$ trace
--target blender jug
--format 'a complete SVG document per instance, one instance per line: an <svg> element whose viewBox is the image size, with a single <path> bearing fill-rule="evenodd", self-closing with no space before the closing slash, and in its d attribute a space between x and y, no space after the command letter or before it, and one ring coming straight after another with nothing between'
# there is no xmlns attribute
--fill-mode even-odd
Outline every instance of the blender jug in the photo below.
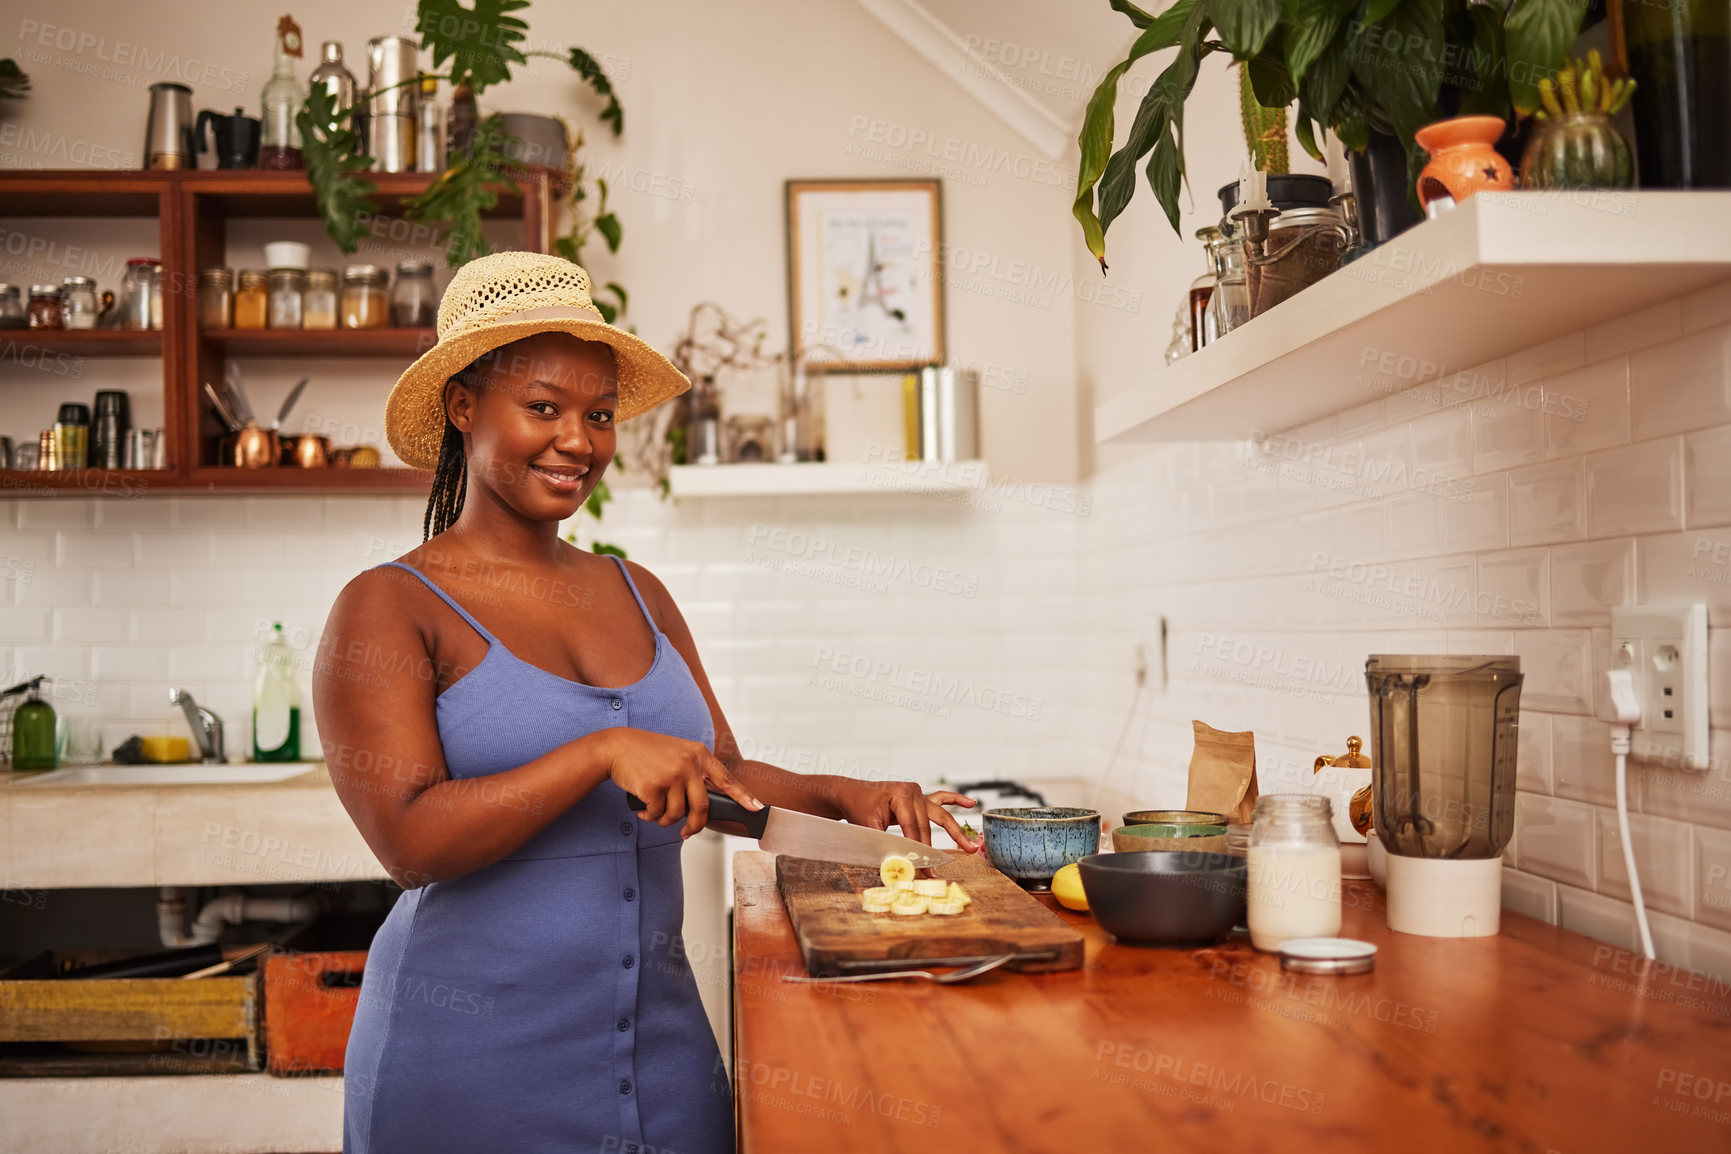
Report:
<svg viewBox="0 0 1731 1154"><path fill-rule="evenodd" d="M1389 854L1389 925L1398 931L1439 936L1478 936L1496 932L1500 907L1501 854L1513 834L1521 675L1518 657L1370 655L1365 666L1370 700L1375 828Z"/></svg>

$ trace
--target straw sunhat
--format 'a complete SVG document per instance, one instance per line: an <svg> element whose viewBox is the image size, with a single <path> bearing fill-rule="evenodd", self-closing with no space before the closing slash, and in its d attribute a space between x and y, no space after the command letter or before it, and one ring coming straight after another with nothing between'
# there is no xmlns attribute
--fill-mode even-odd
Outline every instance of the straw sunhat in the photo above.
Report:
<svg viewBox="0 0 1731 1154"><path fill-rule="evenodd" d="M615 356L618 381L618 421L633 417L689 389L689 381L669 360L633 334L606 323L592 302L589 276L581 266L552 255L508 250L479 258L459 268L445 291L437 314L437 343L401 374L386 403L386 435L393 450L407 465L428 471L436 468L446 424L444 389L450 378L486 353L514 341L540 332L557 331L609 345Z"/></svg>

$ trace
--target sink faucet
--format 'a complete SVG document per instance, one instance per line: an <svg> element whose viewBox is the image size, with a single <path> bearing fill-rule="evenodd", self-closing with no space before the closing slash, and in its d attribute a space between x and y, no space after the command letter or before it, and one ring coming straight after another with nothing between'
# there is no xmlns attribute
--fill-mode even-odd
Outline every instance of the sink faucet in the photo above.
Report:
<svg viewBox="0 0 1731 1154"><path fill-rule="evenodd" d="M221 763L225 761L222 720L208 709L197 704L190 693L180 688L170 688L170 703L181 707L186 716L198 746L204 763Z"/></svg>

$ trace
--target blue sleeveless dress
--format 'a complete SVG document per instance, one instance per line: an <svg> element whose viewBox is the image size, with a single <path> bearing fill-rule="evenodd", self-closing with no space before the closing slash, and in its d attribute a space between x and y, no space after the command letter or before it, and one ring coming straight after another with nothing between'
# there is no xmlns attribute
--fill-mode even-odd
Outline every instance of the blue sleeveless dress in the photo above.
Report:
<svg viewBox="0 0 1731 1154"><path fill-rule="evenodd" d="M479 1151L710 1154L734 1151L732 1090L681 942L683 902L680 825L663 828L634 817L619 787L608 779L507 858L465 876L407 891L399 898L370 948L345 1064L344 1154L474 1154ZM437 724L450 777L473 782L478 795L502 805L534 806L538 799L504 792L486 780L600 728L626 725L714 745L713 719L687 665L652 619L622 561L615 559L654 634L655 662L640 682L614 690L567 680L518 659L436 584L408 565L390 562L421 579L488 641L487 657L436 699Z"/></svg>

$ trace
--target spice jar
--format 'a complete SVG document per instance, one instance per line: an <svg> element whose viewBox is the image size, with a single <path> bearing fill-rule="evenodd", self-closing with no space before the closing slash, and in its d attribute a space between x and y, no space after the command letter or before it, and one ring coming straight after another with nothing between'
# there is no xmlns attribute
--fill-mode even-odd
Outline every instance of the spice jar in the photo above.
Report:
<svg viewBox="0 0 1731 1154"><path fill-rule="evenodd" d="M20 286L7 283L0 283L0 329L18 329L27 327L27 316L24 298Z"/></svg>
<svg viewBox="0 0 1731 1154"><path fill-rule="evenodd" d="M90 409L86 404L73 402L60 405L53 431L53 440L58 469L82 469L88 465L88 443L90 419Z"/></svg>
<svg viewBox="0 0 1731 1154"><path fill-rule="evenodd" d="M1247 923L1255 949L1274 952L1288 939L1338 936L1341 926L1341 869L1339 843L1332 824L1332 805L1327 797L1307 794L1267 794L1257 798L1247 858Z"/></svg>
<svg viewBox="0 0 1731 1154"><path fill-rule="evenodd" d="M328 330L337 328L337 273L330 269L314 269L306 271L302 310L302 328Z"/></svg>
<svg viewBox="0 0 1731 1154"><path fill-rule="evenodd" d="M58 285L31 285L28 315L28 327L32 329L61 329L63 325L61 289Z"/></svg>
<svg viewBox="0 0 1731 1154"><path fill-rule="evenodd" d="M305 278L302 270L291 268L273 268L268 273L268 311L267 327L299 329L302 325L302 313Z"/></svg>
<svg viewBox="0 0 1731 1154"><path fill-rule="evenodd" d="M425 261L406 261L399 263L397 280L391 294L391 324L395 327L432 327L435 322L438 301L432 278L433 265Z"/></svg>
<svg viewBox="0 0 1731 1154"><path fill-rule="evenodd" d="M386 327L389 320L388 273L375 265L353 265L344 270L341 304L342 328L359 329Z"/></svg>
<svg viewBox="0 0 1731 1154"><path fill-rule="evenodd" d="M62 313L63 327L69 330L92 330L96 328L99 306L94 279L82 276L64 277L62 288Z"/></svg>
<svg viewBox="0 0 1731 1154"><path fill-rule="evenodd" d="M200 270L198 284L198 305L200 326L205 329L227 329L233 326L234 301L233 294L233 271L224 267Z"/></svg>
<svg viewBox="0 0 1731 1154"><path fill-rule="evenodd" d="M267 277L263 269L241 269L238 278L238 286L234 294L233 307L233 327L237 329L262 329L266 327L267 309Z"/></svg>

